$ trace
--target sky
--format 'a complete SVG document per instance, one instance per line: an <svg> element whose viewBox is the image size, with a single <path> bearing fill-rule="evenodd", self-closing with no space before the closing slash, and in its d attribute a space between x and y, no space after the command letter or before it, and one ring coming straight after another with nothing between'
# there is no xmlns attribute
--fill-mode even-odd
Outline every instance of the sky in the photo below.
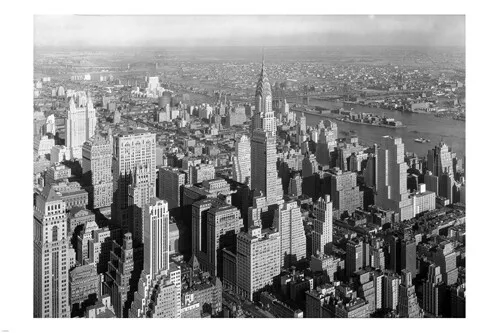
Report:
<svg viewBox="0 0 500 333"><path fill-rule="evenodd" d="M246 16L234 15L204 16L186 15L164 16L112 16L108 15L100 16L68 15L60 16L34 15L34 46L93 46L97 47L108 46L124 47L161 46L274 46L368 45L449 46L465 46L465 15L457 15L312 15L296 16L292 15L272 16L260 15Z"/></svg>

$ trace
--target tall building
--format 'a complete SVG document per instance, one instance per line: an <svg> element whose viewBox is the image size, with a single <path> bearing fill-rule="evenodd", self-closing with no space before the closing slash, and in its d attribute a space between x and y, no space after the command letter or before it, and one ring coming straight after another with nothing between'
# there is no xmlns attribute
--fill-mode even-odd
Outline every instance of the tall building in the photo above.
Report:
<svg viewBox="0 0 500 333"><path fill-rule="evenodd" d="M393 138L389 136L384 136L380 147L377 152L377 170L376 189L375 204L384 209L392 210L398 213L401 221L403 221L414 217L414 212L407 188L407 165L404 160L404 145L401 138Z"/></svg>
<svg viewBox="0 0 500 333"><path fill-rule="evenodd" d="M168 203L155 197L150 199L148 204L144 206L143 218L144 234L144 272L150 276L154 276L160 272L168 268L169 258L169 218Z"/></svg>
<svg viewBox="0 0 500 333"><path fill-rule="evenodd" d="M330 164L330 153L333 152L336 145L337 133L337 127L336 123L333 123L334 129L328 129L322 128L319 134L318 141L316 149L316 154L317 160L320 165L324 165L329 166Z"/></svg>
<svg viewBox="0 0 500 333"><path fill-rule="evenodd" d="M88 140L93 136L97 122L96 113L90 96L86 96L84 92L79 93L76 104L74 99L72 96L69 102L69 109L67 113L66 128L66 139L65 144L69 149L71 158L82 158L82 147L84 142Z"/></svg>
<svg viewBox="0 0 500 333"><path fill-rule="evenodd" d="M288 195L292 196L299 197L302 195L302 178L300 174L296 174L293 178L290 178L288 189Z"/></svg>
<svg viewBox="0 0 500 333"><path fill-rule="evenodd" d="M390 269L395 272L399 273L405 270L411 273L413 278L415 278L417 273L416 263L417 259L416 254L416 242L414 238L406 237L402 235L393 235L389 241L390 249Z"/></svg>
<svg viewBox="0 0 500 333"><path fill-rule="evenodd" d="M423 310L435 316L439 316L443 314L444 300L444 292L445 292L442 274L440 271L440 267L435 265L436 264L431 264L428 269L427 280L423 286Z"/></svg>
<svg viewBox="0 0 500 333"><path fill-rule="evenodd" d="M296 127L296 142L299 146L301 145L303 141L302 137L306 134L307 128L306 117L303 112L301 115L297 123Z"/></svg>
<svg viewBox="0 0 500 333"><path fill-rule="evenodd" d="M140 243L144 243L144 223L143 216L145 207L155 195L154 188L152 185L150 167L149 165L140 165L135 168L132 177L132 181L129 187L129 201L128 203L130 211L128 228L132 233L134 241Z"/></svg>
<svg viewBox="0 0 500 333"><path fill-rule="evenodd" d="M69 281L68 272L70 268L69 255L69 240L67 236L66 205L61 198L61 194L49 185L45 187L41 193L36 195L34 211L34 287L33 291L34 303L34 318L70 318L69 292Z"/></svg>
<svg viewBox="0 0 500 333"><path fill-rule="evenodd" d="M113 198L113 178L112 171L113 141L111 131L107 136L103 136L97 132L94 137L84 143L82 150L82 167L83 175L86 184L90 186L89 195L89 205L94 209L107 207L111 206Z"/></svg>
<svg viewBox="0 0 500 333"><path fill-rule="evenodd" d="M386 309L397 310L399 301L399 286L401 282L400 276L393 273L384 274L382 278L382 308Z"/></svg>
<svg viewBox="0 0 500 333"><path fill-rule="evenodd" d="M274 277L278 276L280 272L280 237L278 232L268 229L263 231L260 226L251 226L247 232L241 232L237 237L237 287L238 293L252 301L256 295L255 293L261 291L265 286L272 285Z"/></svg>
<svg viewBox="0 0 500 333"><path fill-rule="evenodd" d="M363 191L360 191L357 185L357 174L353 172L342 172L340 169L336 168L332 174L328 172L324 174L324 185L325 189L323 192L331 195L334 206L334 208L342 214L346 212L350 215L354 213L357 208L363 208Z"/></svg>
<svg viewBox="0 0 500 333"><path fill-rule="evenodd" d="M250 186L251 176L251 155L250 140L246 135L242 135L236 143L235 156L233 156L233 162L232 171L233 179L241 183L246 184Z"/></svg>
<svg viewBox="0 0 500 333"><path fill-rule="evenodd" d="M264 130L266 132L270 132L274 136L276 133L276 122L272 108L272 92L270 83L265 70L264 58L263 56L262 63L262 67L260 75L257 84L255 96L255 113L252 120L253 130L260 129Z"/></svg>
<svg viewBox="0 0 500 333"><path fill-rule="evenodd" d="M444 241L431 250L432 258L435 264L440 267L440 272L443 278L443 282L447 285L452 285L456 283L458 278L457 258L457 254L455 250L453 242L449 241Z"/></svg>
<svg viewBox="0 0 500 333"><path fill-rule="evenodd" d="M313 221L312 240L312 254L321 253L329 254L333 239L333 203L330 199L330 195L325 195L324 199L320 197L313 207L313 213L315 217Z"/></svg>
<svg viewBox="0 0 500 333"><path fill-rule="evenodd" d="M453 154L448 146L444 142L440 142L438 146L428 151L427 160L427 169L431 172L438 177L440 177L444 174L453 174Z"/></svg>
<svg viewBox="0 0 500 333"><path fill-rule="evenodd" d="M235 248L236 244L236 236L244 230L243 220L241 217L241 212L235 207L228 205L213 207L207 211L206 232L208 233L200 235L207 240L207 252L206 263L205 260L200 261L201 267L212 275L222 278L222 268L223 256L222 249L226 247L231 248Z"/></svg>
<svg viewBox="0 0 500 333"><path fill-rule="evenodd" d="M277 160L276 145L276 136L260 129L258 129L253 132L251 143L251 188L258 192L261 191L263 195L267 197L267 201L269 205L273 204L282 198L282 190L281 181L278 177L278 173L276 164Z"/></svg>
<svg viewBox="0 0 500 333"><path fill-rule="evenodd" d="M138 166L146 167L151 176L147 177L150 181L151 193L156 193L156 169L155 165L156 155L156 135L142 130L134 130L117 134L113 141L113 152L114 152L112 165L113 175L113 195L112 216L114 221L125 231L133 231L128 228L133 224L129 202L129 186L132 182L134 173Z"/></svg>
<svg viewBox="0 0 500 333"><path fill-rule="evenodd" d="M159 199L167 201L169 209L173 209L181 206L182 193L182 186L186 184L186 174L181 170L177 168L165 167L161 167L158 174L159 180Z"/></svg>
<svg viewBox="0 0 500 333"><path fill-rule="evenodd" d="M360 240L348 240L346 247L346 256L345 269L346 277L350 277L353 273L364 267L364 262L363 258L364 254L364 242Z"/></svg>
<svg viewBox="0 0 500 333"><path fill-rule="evenodd" d="M412 273L403 269L402 274L402 281L399 287L399 298L398 305L397 309L399 317L408 318L420 318L423 314L419 305L418 302L415 290L415 287L412 283Z"/></svg>
<svg viewBox="0 0 500 333"><path fill-rule="evenodd" d="M280 256L281 260L280 265L287 268L306 258L306 239L300 207L297 201L289 201L281 205L275 212L274 222L275 228L279 233L281 239L280 248Z"/></svg>

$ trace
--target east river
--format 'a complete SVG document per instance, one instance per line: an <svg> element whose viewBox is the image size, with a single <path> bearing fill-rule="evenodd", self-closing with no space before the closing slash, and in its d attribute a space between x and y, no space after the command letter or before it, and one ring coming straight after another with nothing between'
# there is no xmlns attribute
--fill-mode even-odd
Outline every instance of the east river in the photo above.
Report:
<svg viewBox="0 0 500 333"><path fill-rule="evenodd" d="M360 141L365 144L370 145L374 143L380 144L382 136L387 135L402 137L406 152L413 152L422 157L442 140L460 157L465 156L465 121L456 120L449 118L440 118L436 117L432 114L428 114L405 112L355 105L343 107L347 110L352 107L354 113L372 113L378 115L385 114L386 117L401 121L407 127L403 128L390 128L348 123L337 121L339 137L346 137L349 135L344 132L355 131ZM328 119L334 121L336 120L328 116L319 115L305 114L308 126L316 126L321 119ZM328 101L316 100L310 98L309 106L319 106L331 109L333 108L333 103ZM429 139L431 142L421 143L413 141L417 138Z"/></svg>

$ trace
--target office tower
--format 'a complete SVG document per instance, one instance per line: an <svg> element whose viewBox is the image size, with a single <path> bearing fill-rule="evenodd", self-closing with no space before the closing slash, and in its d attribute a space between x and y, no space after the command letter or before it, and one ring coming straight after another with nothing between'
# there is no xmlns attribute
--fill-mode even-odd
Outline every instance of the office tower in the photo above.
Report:
<svg viewBox="0 0 500 333"><path fill-rule="evenodd" d="M85 223L84 227L77 236L76 243L76 259L78 263L82 265L89 264L94 264L97 268L97 273L105 273L109 262L110 252L112 248L113 240L118 238L120 230L116 229L111 230L107 227L99 228L93 220Z"/></svg>
<svg viewBox="0 0 500 333"><path fill-rule="evenodd" d="M455 250L453 242L449 241L444 241L435 248L431 250L432 258L435 264L440 267L440 272L443 278L443 282L447 285L452 285L456 283L458 278L457 259L457 254Z"/></svg>
<svg viewBox="0 0 500 333"><path fill-rule="evenodd" d="M400 276L393 273L383 274L382 283L382 308L387 309L395 310L398 308L399 298L399 286L401 282Z"/></svg>
<svg viewBox="0 0 500 333"><path fill-rule="evenodd" d="M150 276L143 271L137 290L134 295L134 300L130 308L129 315L130 318L181 318L181 268L171 262L168 269L155 276Z"/></svg>
<svg viewBox="0 0 500 333"><path fill-rule="evenodd" d="M129 232L123 236L122 245L120 245L114 240L110 254L110 260L108 264L108 270L105 275L104 294L109 294L111 297L111 303L118 318L124 318L128 317L128 313L133 297L133 292L136 288L135 284L137 283L137 267L134 267L134 250L132 246L132 234Z"/></svg>
<svg viewBox="0 0 500 333"><path fill-rule="evenodd" d="M413 278L416 277L417 272L416 265L416 242L414 238L407 237L402 235L392 235L389 242L390 248L390 269L397 273L399 273L405 270L411 273Z"/></svg>
<svg viewBox="0 0 500 333"><path fill-rule="evenodd" d="M272 285L274 277L278 276L280 272L280 237L278 232L269 229L263 230L258 226L251 226L247 232L242 232L237 235L237 289L240 294L252 301L256 297L255 293L261 290L266 286Z"/></svg>
<svg viewBox="0 0 500 333"><path fill-rule="evenodd" d="M228 205L223 205L210 208L207 213L206 232L201 234L202 240L206 238L207 247L206 256L201 256L200 261L201 267L212 275L217 276L222 278L222 263L223 259L222 248L235 248L236 244L236 236L244 230L243 220L241 217L241 212L235 207Z"/></svg>
<svg viewBox="0 0 500 333"><path fill-rule="evenodd" d="M144 208L143 218L144 224L144 263L142 272L134 298L130 309L129 316L133 318L149 317L176 318L180 317L181 286L180 275L180 269L174 264L169 262L169 221L168 202L153 197Z"/></svg>
<svg viewBox="0 0 500 333"><path fill-rule="evenodd" d="M156 135L142 130L132 130L134 131L122 132L117 134L113 141L114 151L112 167L113 169L113 197L112 214L113 220L125 231L132 231L130 228L133 222L129 202L129 186L132 182L134 174L138 167L142 167L142 170L147 170L150 174L149 178L152 196L156 193L156 169L155 165L156 153Z"/></svg>
<svg viewBox="0 0 500 333"><path fill-rule="evenodd" d="M129 200L128 204L130 209L129 229L132 233L134 241L140 243L144 243L144 235L143 214L145 213L144 208L155 195L154 188L152 185L151 177L151 173L149 169L150 165L140 165L135 168L132 176L132 180L129 186Z"/></svg>
<svg viewBox="0 0 500 333"><path fill-rule="evenodd" d="M439 178L430 171L427 171L425 175L424 176L424 181L426 188L427 189L432 192L436 193L436 196L440 195L439 194Z"/></svg>
<svg viewBox="0 0 500 333"><path fill-rule="evenodd" d="M56 164L62 162L71 158L69 149L66 146L56 145L51 148L50 157L50 164Z"/></svg>
<svg viewBox="0 0 500 333"><path fill-rule="evenodd" d="M90 140L94 135L95 133L97 122L96 111L94 108L93 103L91 97L89 93L87 93L87 97L86 114L86 141Z"/></svg>
<svg viewBox="0 0 500 333"><path fill-rule="evenodd" d="M404 145L401 138L393 138L389 136L384 136L382 143L377 152L377 170L376 189L375 204L380 207L387 210L392 210L398 213L401 221L403 221L414 217L413 212L412 202L409 196L406 183L407 177L407 165L404 160Z"/></svg>
<svg viewBox="0 0 500 333"><path fill-rule="evenodd" d="M360 145L356 136L353 136L340 143L336 146L332 155L332 159L331 164L339 168L343 171L355 171L350 169L350 160L354 154L354 156L362 154L366 147ZM369 155L365 154L366 155L365 160Z"/></svg>
<svg viewBox="0 0 500 333"><path fill-rule="evenodd" d="M205 263L208 251L207 246L207 218L208 210L214 206L222 206L223 202L216 199L210 198L196 201L192 204L191 219L191 254L199 258L205 257Z"/></svg>
<svg viewBox="0 0 500 333"><path fill-rule="evenodd" d="M296 127L296 143L300 146L303 142L303 136L306 134L307 130L306 115L305 117L304 113L301 113L301 115L299 119L298 120Z"/></svg>
<svg viewBox="0 0 500 333"><path fill-rule="evenodd" d="M342 172L340 169L336 168L333 173L324 173L324 186L325 188L324 193L330 194L334 205L334 209L338 210L342 214L346 212L350 215L358 208L363 207L363 191L360 191L357 185L357 174L353 172Z"/></svg>
<svg viewBox="0 0 500 333"><path fill-rule="evenodd" d="M186 174L178 168L165 167L161 167L158 174L159 180L159 199L167 201L169 209L171 210L181 206L182 193L182 186L186 184Z"/></svg>
<svg viewBox="0 0 500 333"><path fill-rule="evenodd" d="M307 152L304 157L303 161L302 162L302 177L305 179L310 177L314 174L318 172L319 168L319 165L314 154Z"/></svg>
<svg viewBox="0 0 500 333"><path fill-rule="evenodd" d="M254 131L251 141L251 188L257 191L257 193L261 192L267 199L269 205L275 204L279 200L282 198L282 193L281 180L279 179L276 164L277 159L276 148L276 137L273 135L260 129Z"/></svg>
<svg viewBox="0 0 500 333"><path fill-rule="evenodd" d="M322 128L319 134L318 141L316 149L316 155L318 163L322 165L330 166L330 153L333 152L336 145L337 134L336 130L337 126L334 122L335 126L335 130Z"/></svg>
<svg viewBox="0 0 500 333"><path fill-rule="evenodd" d="M242 135L236 142L235 156L233 156L233 160L232 173L233 179L241 183L246 184L250 186L251 166L251 153L250 140L246 135Z"/></svg>
<svg viewBox="0 0 500 333"><path fill-rule="evenodd" d="M113 141L111 133L104 137L97 131L94 137L84 143L82 150L82 166L83 176L87 185L90 186L89 191L89 201L90 207L94 209L107 207L111 207L113 196L113 177L112 173Z"/></svg>
<svg viewBox="0 0 500 333"><path fill-rule="evenodd" d="M430 211L434 210L436 206L436 193L426 190L426 184L418 184L418 188L417 192L412 194L411 198L413 202L414 212L415 216L423 212Z"/></svg>
<svg viewBox="0 0 500 333"><path fill-rule="evenodd" d="M346 277L348 278L355 272L364 267L364 262L363 258L364 252L364 243L362 240L358 240L354 239L355 240L349 240L346 245L346 260L345 264L346 270L345 268Z"/></svg>
<svg viewBox="0 0 500 333"><path fill-rule="evenodd" d="M296 174L293 178L290 178L288 189L288 195L296 197L298 197L302 196L302 178L300 174Z"/></svg>
<svg viewBox="0 0 500 333"><path fill-rule="evenodd" d="M370 153L368 156L366 166L363 172L364 180L366 186L371 188L375 187L377 176L376 159L377 153L377 147L375 144L374 147L375 153Z"/></svg>
<svg viewBox="0 0 500 333"><path fill-rule="evenodd" d="M439 181L438 183L439 185L438 194L441 198L442 197L449 199L450 203L454 203L457 201L455 196L454 189L456 185L454 178L451 174L443 174L439 177Z"/></svg>
<svg viewBox="0 0 500 333"><path fill-rule="evenodd" d="M283 204L275 211L274 222L275 229L278 231L281 239L280 248L281 267L287 268L306 258L306 239L300 207L297 201L288 201Z"/></svg>
<svg viewBox="0 0 500 333"><path fill-rule="evenodd" d="M34 318L68 318L70 314L68 272L70 268L69 255L69 241L67 237L66 204L62 201L61 196L52 186L46 186L42 192L36 195L34 211L34 291Z"/></svg>
<svg viewBox="0 0 500 333"><path fill-rule="evenodd" d="M272 108L272 95L271 86L265 70L264 58L263 56L262 63L262 67L260 75L257 84L255 96L255 113L252 119L253 131L257 129L262 129L263 131L272 133L273 137L276 133L276 122Z"/></svg>
<svg viewBox="0 0 500 333"><path fill-rule="evenodd" d="M427 170L431 171L435 176L440 177L444 174L453 174L453 154L448 146L444 142L440 142L438 146L428 151L427 160Z"/></svg>
<svg viewBox="0 0 500 333"><path fill-rule="evenodd" d="M444 293L445 293L443 280L442 275L440 271L440 267L435 265L436 264L431 264L428 269L427 280L423 286L423 310L435 316L441 316L443 312L444 300Z"/></svg>
<svg viewBox="0 0 500 333"><path fill-rule="evenodd" d="M84 142L88 140L93 136L97 122L95 110L90 96L87 97L83 92L77 95L77 104L72 96L69 102L69 109L67 113L66 128L66 137L65 144L70 151L71 158L82 158L82 146Z"/></svg>
<svg viewBox="0 0 500 333"><path fill-rule="evenodd" d="M313 214L315 217L313 221L312 240L312 254L323 253L330 254L333 238L333 203L330 199L330 195L325 195L324 199L320 197L313 207Z"/></svg>
<svg viewBox="0 0 500 333"><path fill-rule="evenodd" d="M150 276L154 276L168 267L169 259L169 220L168 203L155 197L149 200L149 203L144 206L143 218L144 236L144 272Z"/></svg>
<svg viewBox="0 0 500 333"><path fill-rule="evenodd" d="M402 281L399 287L399 291L398 296L399 300L397 309L399 317L406 318L419 318L423 315L416 296L415 287L412 283L412 272L403 269L402 274Z"/></svg>

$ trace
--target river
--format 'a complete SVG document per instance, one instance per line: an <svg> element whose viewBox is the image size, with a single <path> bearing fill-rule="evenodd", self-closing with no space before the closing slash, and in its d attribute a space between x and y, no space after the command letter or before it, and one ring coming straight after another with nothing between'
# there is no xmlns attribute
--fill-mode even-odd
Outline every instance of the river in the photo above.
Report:
<svg viewBox="0 0 500 333"><path fill-rule="evenodd" d="M460 157L465 156L465 121L461 121L448 118L440 118L436 117L432 114L412 113L368 107L364 106L352 105L354 113L360 113L364 112L380 115L384 114L388 117L401 121L407 127L403 128L389 128L347 123L339 121L337 123L339 132L338 137L346 137L341 131L355 131L359 137L360 141L366 144L381 143L381 136L388 135L402 137L406 152L413 152L420 156L426 155L428 150L431 149L442 140ZM321 119L327 119L334 120L333 118L317 115L305 114L308 126L316 126ZM318 100L310 98L309 106L319 106L327 108L333 108L333 103L328 101ZM427 143L418 143L413 140L420 137L431 140ZM295 103L292 99L289 103ZM352 106L346 106L346 110Z"/></svg>

